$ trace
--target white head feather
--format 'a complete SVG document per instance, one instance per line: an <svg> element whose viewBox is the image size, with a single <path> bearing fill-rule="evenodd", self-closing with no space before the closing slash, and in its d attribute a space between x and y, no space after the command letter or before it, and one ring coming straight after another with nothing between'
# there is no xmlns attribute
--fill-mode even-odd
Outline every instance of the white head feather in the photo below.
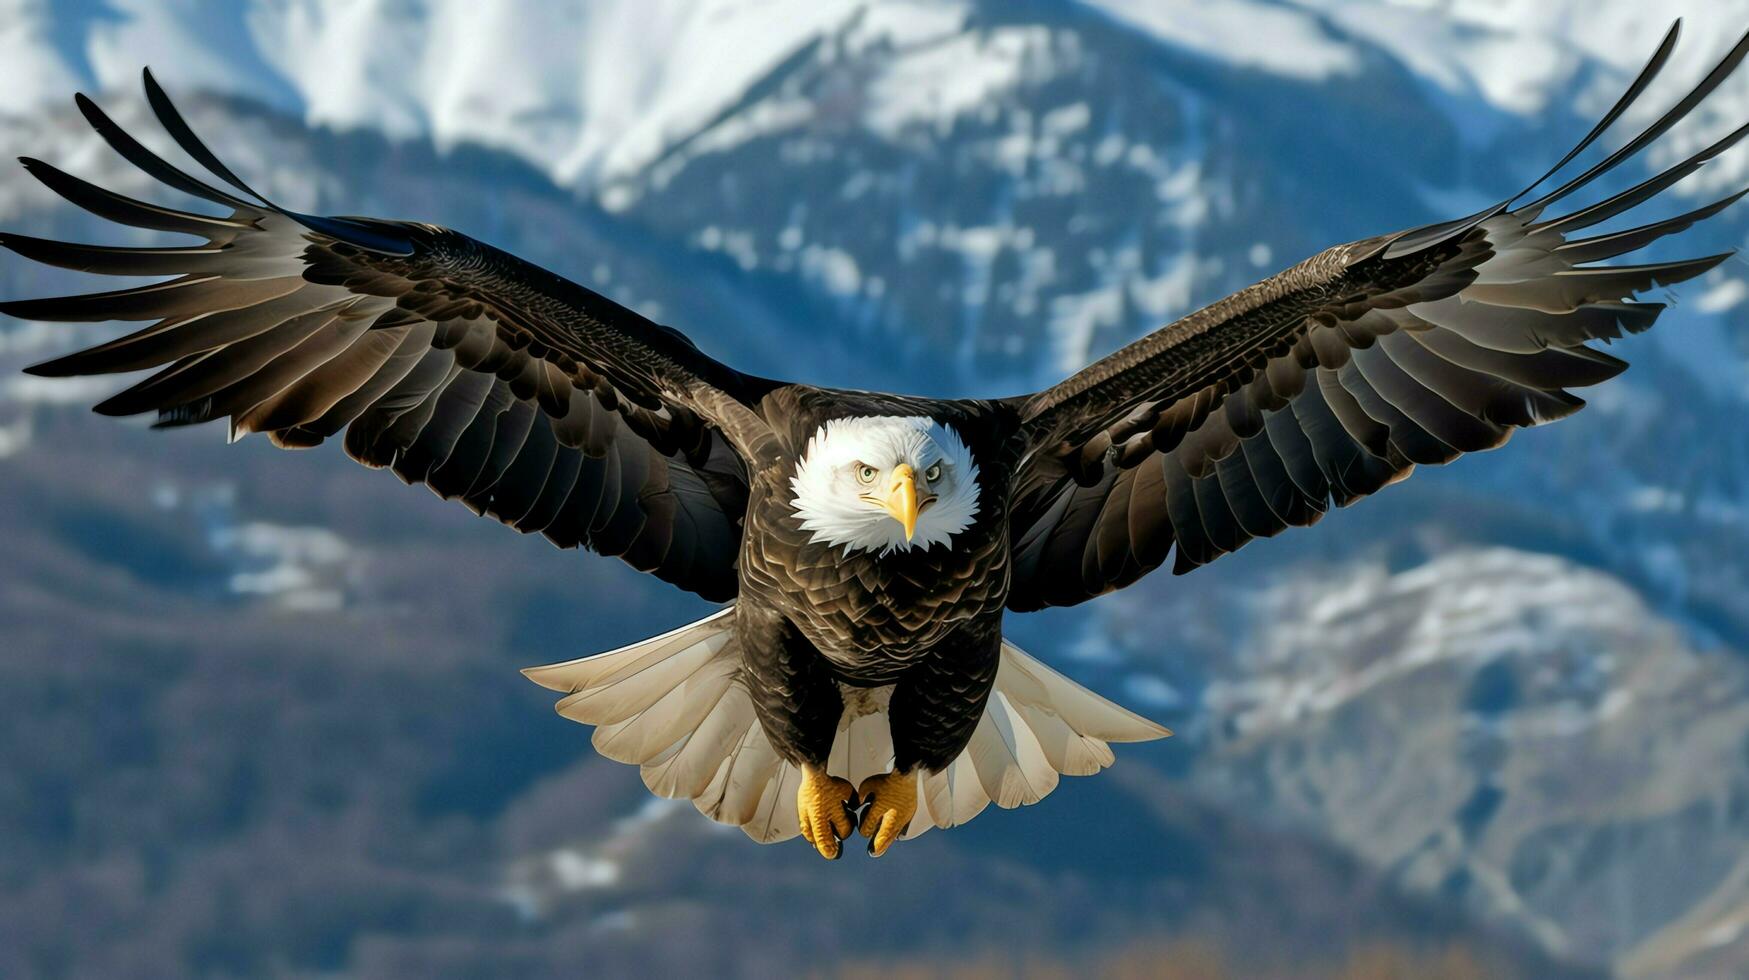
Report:
<svg viewBox="0 0 1749 980"><path fill-rule="evenodd" d="M929 417L875 416L832 420L823 425L809 441L791 483L795 497L792 504L813 541L845 546L845 551L876 551L878 555L944 545L973 522L978 512L978 470L965 443L953 429ZM869 496L871 486L884 487L893 469L907 463L916 475L919 500L924 501L909 541L902 524ZM867 467L876 471L873 481L863 480Z"/></svg>

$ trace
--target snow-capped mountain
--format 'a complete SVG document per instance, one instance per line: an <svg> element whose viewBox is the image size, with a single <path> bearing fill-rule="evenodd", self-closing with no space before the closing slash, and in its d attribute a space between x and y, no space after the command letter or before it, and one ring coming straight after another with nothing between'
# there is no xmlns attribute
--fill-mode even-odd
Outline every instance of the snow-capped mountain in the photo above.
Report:
<svg viewBox="0 0 1749 980"><path fill-rule="evenodd" d="M1749 2L1110 0L701 0L587 0L558 4L0 0L0 143L134 195L151 192L81 124L67 97L86 88L129 126L145 120L136 73L148 63L234 168L291 207L439 220L561 271L689 333L704 349L751 371L861 387L992 395L1044 385L1128 340L1332 243L1465 212L1520 188L1580 137L1649 55L1671 16L1685 15L1685 43L1632 125L1665 106L1749 25ZM1496 925L1566 961L1674 975L1727 954L1749 896L1738 868L1749 697L1737 652L1749 647L1749 426L1725 423L1749 411L1749 271L1738 261L1679 291L1658 329L1615 350L1636 365L1576 418L1403 486L1179 580L1164 573L1089 607L1015 621L1022 644L1173 724L1183 737L1121 763L1170 775L1173 787L1337 846L1398 887ZM639 821L635 796L611 791L582 811L620 837L536 817L615 777L582 765L572 730L534 726L546 707L500 670L625 641L698 609L612 563L546 552L426 499L397 511L407 492L324 451L297 461L198 431L154 439L82 413L97 389L21 379L12 369L85 339L61 325L5 324L0 341L0 475L9 499L58 501L14 530L57 593L0 578L10 634L43 638L31 618L87 593L111 602L129 582L189 613L244 615L264 660L322 692L272 617L318 607L335 623L327 642L383 620L436 644L430 619L492 652L488 671L457 642L443 683L424 677L410 726L449 726L476 771L421 770L416 739L385 721L368 730L384 759L429 782L382 790L355 773L306 772L292 800L249 782L193 817L169 807L160 827L191 819L237 849L312 813L396 821L434 868L450 834L491 856L492 908L572 902L612 933L626 914L672 916L667 880L626 883L608 851L654 848L683 814ZM0 178L0 227L54 238L115 240L16 172ZM112 691L164 745L195 737L186 704L223 705L152 674ZM1749 116L1746 76L1620 178L1632 182ZM70 774L104 765L99 749L72 739L72 762L43 769L76 810L104 799ZM324 667L389 701L393 670L417 670L393 634L387 669L345 659ZM412 573L435 558L489 568L496 602ZM34 295L77 288L77 278L0 260L0 293ZM1738 150L1682 185L1707 200L1749 183L1749 153ZM1735 212L1685 237L1684 252L1741 245L1749 213ZM166 638L143 654L253 690L213 653L178 661ZM54 839L22 804L0 817L44 853ZM140 786L195 761L168 749L137 764ZM1670 882L1653 871L1683 864L1673 840L1708 859L1708 873ZM69 895L91 873L74 854L48 874ZM484 712L445 687L459 678L492 692ZM240 737L224 764L245 773L265 765ZM35 660L13 666L45 692L61 689ZM144 629L133 619L90 643L103 650ZM46 692L27 717L68 725ZM174 863L154 872L196 890L199 875ZM91 472L113 473L136 493L91 488ZM1053 866L1024 864L999 872L1048 882ZM461 831L446 806L479 809ZM335 694L334 717L364 708Z"/></svg>
<svg viewBox="0 0 1749 980"><path fill-rule="evenodd" d="M638 173L673 146L706 129L782 65L824 38L843 37L851 49L885 45L897 50L895 81L883 94L877 126L907 116L941 123L978 109L981 94L1010 88L1020 81L1012 45L966 46L963 28L984 12L971 0L575 0L531 8L440 0L395 4L315 0L229 4L217 10L178 0L63 1L7 0L0 46L16 79L0 97L0 112L23 115L60 100L73 84L108 89L129 86L143 62L179 85L254 99L318 125L374 128L392 137L426 139L442 147L468 141L513 152L566 184L596 184ZM1695 64L1723 53L1749 10L1742 0L1679 0L1658 5L1527 0L1075 0L1168 46L1219 63L1311 83L1365 75L1367 59L1383 53L1455 100L1477 99L1507 114L1534 115L1558 101L1607 104L1617 94L1614 73L1634 71L1673 17L1686 17ZM1741 100L1714 102L1725 117Z"/></svg>
<svg viewBox="0 0 1749 980"><path fill-rule="evenodd" d="M1736 938L1749 897L1741 864L1749 838L1749 776L1741 760L1749 718L1749 668L1740 656L1702 650L1621 581L1565 559L1500 548L1455 551L1399 571L1376 559L1334 567L1315 563L1277 575L1247 592L1222 592L1215 610L1186 601L1128 611L1111 624L1132 670L1149 653L1135 638L1174 631L1180 638L1173 659L1200 662L1205 751L1194 762L1190 782L1241 811L1319 827L1417 891L1446 896L1493 919L1513 922L1553 952L1576 962L1669 971L1692 956L1711 975L1729 975L1749 965Z"/></svg>

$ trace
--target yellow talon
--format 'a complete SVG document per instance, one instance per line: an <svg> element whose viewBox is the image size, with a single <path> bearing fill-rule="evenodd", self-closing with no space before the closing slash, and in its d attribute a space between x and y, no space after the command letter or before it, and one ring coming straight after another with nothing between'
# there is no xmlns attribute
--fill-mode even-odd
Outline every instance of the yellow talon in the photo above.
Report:
<svg viewBox="0 0 1749 980"><path fill-rule="evenodd" d="M860 829L862 836L870 838L869 855L876 857L882 856L891 845L908 828L917 811L918 779L915 773L892 772L871 777L864 781L859 791L860 798L868 804Z"/></svg>
<svg viewBox="0 0 1749 980"><path fill-rule="evenodd" d="M841 856L841 841L853 832L852 816L856 796L855 787L847 780L831 776L822 768L806 764L803 768L803 780L797 795L798 814L802 836L826 859L835 860Z"/></svg>

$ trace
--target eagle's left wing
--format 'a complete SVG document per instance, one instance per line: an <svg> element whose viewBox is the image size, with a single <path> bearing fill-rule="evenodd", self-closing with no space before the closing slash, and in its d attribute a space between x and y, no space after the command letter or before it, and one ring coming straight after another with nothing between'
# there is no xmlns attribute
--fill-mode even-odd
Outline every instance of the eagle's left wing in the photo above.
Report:
<svg viewBox="0 0 1749 980"><path fill-rule="evenodd" d="M155 413L160 427L228 419L233 436L260 431L282 447L310 447L345 430L346 452L527 533L540 532L562 547L585 545L716 601L733 598L747 488L745 452L770 438L750 406L773 385L708 358L683 336L542 268L449 229L405 222L298 214L276 206L250 189L203 145L148 74L146 93L161 123L182 148L232 191L197 180L148 150L81 95L78 105L96 130L120 154L161 183L227 209L226 215L181 211L125 197L31 159L23 163L43 184L82 208L116 223L203 238L192 246L121 248L0 235L0 245L44 263L92 273L172 278L106 293L0 303L0 311L27 320L152 322L134 333L29 369L47 377L162 369L96 407L107 415Z"/></svg>
<svg viewBox="0 0 1749 980"><path fill-rule="evenodd" d="M1045 392L1016 400L1029 450L1017 479L1011 521L1015 557L1010 609L1072 604L1131 583L1176 552L1175 572L1185 572L1258 538L1317 522L1331 501L1343 506L1408 476L1416 464L1437 464L1503 444L1514 429L1565 417L1584 404L1565 389L1595 384L1618 374L1627 365L1586 345L1647 329L1664 305L1632 301L1636 293L1698 276L1729 256L1612 267L1593 263L1633 251L1718 212L1742 195L1641 227L1582 239L1578 233L1652 198L1744 137L1748 126L1636 187L1560 217L1544 217L1545 210L1661 136L1723 81L1749 52L1747 35L1696 89L1640 134L1595 166L1531 203L1517 204L1530 190L1470 218L1338 246L1131 344ZM1616 107L1543 180L1563 169L1628 107L1666 61L1678 34L1675 27Z"/></svg>

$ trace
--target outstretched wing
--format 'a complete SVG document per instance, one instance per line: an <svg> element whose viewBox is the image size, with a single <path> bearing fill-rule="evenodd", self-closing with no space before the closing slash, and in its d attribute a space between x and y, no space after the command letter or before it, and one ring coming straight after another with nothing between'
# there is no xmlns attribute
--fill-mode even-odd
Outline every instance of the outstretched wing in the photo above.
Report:
<svg viewBox="0 0 1749 980"><path fill-rule="evenodd" d="M1736 68L1749 50L1748 36L1686 98L1608 158L1534 201L1517 203L1581 153L1640 95L1668 58L1678 35L1674 26L1635 83L1586 138L1543 178L1510 200L1465 219L1342 245L1173 323L1041 393L1017 400L1031 452L1019 475L1011 519L1015 554L1011 609L1069 605L1133 582L1176 551L1175 572L1183 573L1259 538L1318 521L1332 500L1340 507L1407 477L1416 464L1439 464L1505 443L1514 429L1565 417L1584 404L1566 390L1605 381L1627 365L1586 345L1648 329L1664 305L1632 301L1636 293L1698 276L1728 255L1646 265L1601 266L1594 263L1633 251L1725 209L1739 194L1687 214L1619 232L1581 239L1579 233L1652 198L1738 141L1749 126L1631 189L1561 217L1544 217L1549 207L1638 152L1682 118Z"/></svg>
<svg viewBox="0 0 1749 980"><path fill-rule="evenodd" d="M704 356L684 337L574 283L454 231L423 224L297 214L277 207L248 188L199 141L148 73L146 95L163 126L182 148L236 194L191 177L145 148L82 95L77 103L89 122L119 154L166 185L230 209L222 216L185 212L127 198L26 158L27 171L70 202L117 223L204 238L192 247L116 248L0 235L0 244L40 262L92 273L174 277L151 285L86 295L0 304L0 312L28 320L153 322L140 331L28 370L49 377L163 369L97 406L104 415L156 413L159 427L228 418L233 437L260 431L283 447L311 447L345 429L345 451L368 466L383 467L525 532L540 532L561 547L584 545L710 598L730 599L748 481L736 439L755 421L745 405L771 387Z"/></svg>

